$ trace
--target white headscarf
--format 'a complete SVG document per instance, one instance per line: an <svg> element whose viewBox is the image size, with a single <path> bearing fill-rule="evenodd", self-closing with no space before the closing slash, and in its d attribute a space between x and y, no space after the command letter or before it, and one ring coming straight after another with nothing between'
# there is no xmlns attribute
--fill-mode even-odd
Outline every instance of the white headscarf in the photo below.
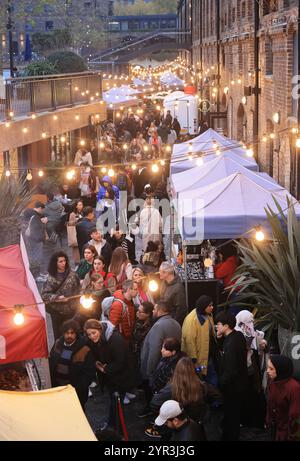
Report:
<svg viewBox="0 0 300 461"><path fill-rule="evenodd" d="M235 330L242 332L247 342L248 346L252 349L257 350L258 348L258 340L264 339L264 332L254 329L254 318L252 313L246 310L245 310L238 313L236 317L236 325Z"/></svg>

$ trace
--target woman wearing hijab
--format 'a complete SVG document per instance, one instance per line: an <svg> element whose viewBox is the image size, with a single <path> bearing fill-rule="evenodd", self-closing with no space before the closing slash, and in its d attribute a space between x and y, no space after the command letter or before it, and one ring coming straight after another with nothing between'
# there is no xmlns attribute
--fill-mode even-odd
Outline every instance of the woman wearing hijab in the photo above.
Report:
<svg viewBox="0 0 300 461"><path fill-rule="evenodd" d="M195 362L197 367L201 367L201 372L202 374L210 384L217 385L217 376L216 372L217 364L217 345L214 322L212 315L213 309L213 304L212 300L209 296L203 295L197 300L195 309L185 318L182 329L182 351L186 353Z"/></svg>
<svg viewBox="0 0 300 461"><path fill-rule="evenodd" d="M265 400L262 383L263 378L263 374L266 368L265 352L264 352L267 344L264 338L264 332L255 329L254 324L254 318L252 313L246 310L237 313L235 330L239 331L245 336L247 347L247 360L248 380L247 399L245 399L241 422L242 421L243 426L264 428L265 412Z"/></svg>
<svg viewBox="0 0 300 461"><path fill-rule="evenodd" d="M272 438L277 441L300 441L300 383L293 378L293 364L290 358L280 355L271 355L268 364L267 373L270 379L267 402L267 417L266 422L271 434Z"/></svg>

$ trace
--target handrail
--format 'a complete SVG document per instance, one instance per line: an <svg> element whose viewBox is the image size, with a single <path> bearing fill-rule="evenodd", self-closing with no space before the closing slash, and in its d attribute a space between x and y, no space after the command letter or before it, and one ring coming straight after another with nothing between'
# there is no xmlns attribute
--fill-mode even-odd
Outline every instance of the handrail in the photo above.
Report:
<svg viewBox="0 0 300 461"><path fill-rule="evenodd" d="M24 83L28 83L32 81L43 80L43 81L47 81L55 79L68 79L76 77L80 77L96 75L100 75L100 73L96 71L86 71L82 72L74 73L54 74L42 75L23 77L10 77L5 80L6 82L13 83L19 83L20 81L24 81Z"/></svg>
<svg viewBox="0 0 300 461"><path fill-rule="evenodd" d="M180 31L176 30L172 31L162 31L160 32L159 30L146 36L141 37L135 41L131 41L123 44L121 42L119 47L107 49L102 53L100 53L89 59L89 63L93 63L93 61L103 58L103 57L111 55L124 49L127 49L131 47L160 36L167 36L174 35L172 36L185 35L190 35L192 31Z"/></svg>

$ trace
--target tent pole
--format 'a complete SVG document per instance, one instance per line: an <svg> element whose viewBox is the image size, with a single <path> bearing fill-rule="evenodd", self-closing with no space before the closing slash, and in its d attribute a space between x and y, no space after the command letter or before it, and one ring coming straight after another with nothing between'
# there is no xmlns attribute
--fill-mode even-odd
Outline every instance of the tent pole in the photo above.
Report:
<svg viewBox="0 0 300 461"><path fill-rule="evenodd" d="M188 280L187 263L187 246L184 240L183 243L183 247L184 263L185 281L185 288L186 302L187 307L188 305Z"/></svg>

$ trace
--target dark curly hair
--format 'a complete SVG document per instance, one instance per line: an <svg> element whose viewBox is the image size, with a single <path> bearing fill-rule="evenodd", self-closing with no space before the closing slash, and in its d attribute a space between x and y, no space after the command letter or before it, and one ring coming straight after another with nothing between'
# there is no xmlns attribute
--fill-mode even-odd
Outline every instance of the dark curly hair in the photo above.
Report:
<svg viewBox="0 0 300 461"><path fill-rule="evenodd" d="M67 254L66 253L62 251L58 251L51 256L48 267L48 272L51 276L56 277L57 275L57 264L58 258L63 257L65 258L66 262L66 271L69 271L70 269L69 259Z"/></svg>

